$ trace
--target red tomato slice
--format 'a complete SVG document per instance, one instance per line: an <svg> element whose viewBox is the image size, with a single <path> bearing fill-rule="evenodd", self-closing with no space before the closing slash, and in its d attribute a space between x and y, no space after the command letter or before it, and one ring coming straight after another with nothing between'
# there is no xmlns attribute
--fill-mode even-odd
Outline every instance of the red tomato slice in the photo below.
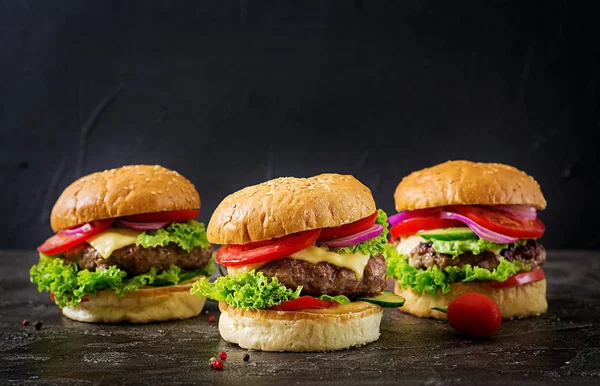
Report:
<svg viewBox="0 0 600 386"><path fill-rule="evenodd" d="M319 240L325 241L343 237L351 235L368 229L374 225L377 215L377 211L371 215L353 223L340 226L336 227L327 228L323 228Z"/></svg>
<svg viewBox="0 0 600 386"><path fill-rule="evenodd" d="M100 220L89 222L92 226L90 230L72 235L65 235L62 230L57 233L48 239L36 249L40 252L49 255L57 254L65 251L84 242L93 236L98 234L107 229L114 223L115 219L108 219L104 220Z"/></svg>
<svg viewBox="0 0 600 386"><path fill-rule="evenodd" d="M200 210L180 210L178 211L172 211L148 213L126 216L122 218L127 221L138 222L182 222L195 219L200 214Z"/></svg>
<svg viewBox="0 0 600 386"><path fill-rule="evenodd" d="M294 311L306 309L319 309L332 308L336 307L341 304L335 301L330 301L322 300L309 296L301 296L299 298L283 302L280 305L272 307L269 309L280 311Z"/></svg>
<svg viewBox="0 0 600 386"><path fill-rule="evenodd" d="M457 213L467 217L482 226L503 235L521 238L538 238L542 236L545 231L545 226L538 218L534 219L527 219L516 216L508 212L486 208L481 206L449 206L445 208L449 211Z"/></svg>
<svg viewBox="0 0 600 386"><path fill-rule="evenodd" d="M221 264L228 266L246 265L266 262L286 257L294 253L313 245L319 237L321 230L317 229L289 235L276 239L241 245L225 245L218 249L216 253L216 261Z"/></svg>
<svg viewBox="0 0 600 386"><path fill-rule="evenodd" d="M406 220L393 226L390 230L390 234L392 238L399 238L413 235L419 231L444 228L465 226L464 224L458 220L444 219L440 219L436 217L414 217Z"/></svg>
<svg viewBox="0 0 600 386"><path fill-rule="evenodd" d="M540 268L527 272L517 274L510 277L504 282L491 281L491 286L495 288L501 288L514 287L522 285L533 282L539 281L545 279L545 272Z"/></svg>

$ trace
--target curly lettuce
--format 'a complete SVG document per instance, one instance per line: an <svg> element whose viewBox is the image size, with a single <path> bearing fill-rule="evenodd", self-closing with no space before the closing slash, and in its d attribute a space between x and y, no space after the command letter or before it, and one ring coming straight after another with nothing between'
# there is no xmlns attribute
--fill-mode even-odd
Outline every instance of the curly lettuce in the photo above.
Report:
<svg viewBox="0 0 600 386"><path fill-rule="evenodd" d="M508 244L499 244L491 242L479 238L472 240L431 240L433 249L438 253L446 254L455 258L456 257L466 252L469 252L476 255L486 251L499 251L508 248Z"/></svg>
<svg viewBox="0 0 600 386"><path fill-rule="evenodd" d="M508 248L513 245L516 247L521 246L527 243L527 239L522 239L514 244L501 244L495 243L478 238L477 239L467 240L431 240L433 249L438 253L450 255L455 258L464 253L469 252L476 255L486 251L491 251L497 254L502 250Z"/></svg>
<svg viewBox="0 0 600 386"><path fill-rule="evenodd" d="M373 256L385 253L385 246L387 243L388 228L387 215L383 210L379 209L377 212L376 223L384 226L382 233L378 236L360 243L346 247L340 248L331 248L331 250L339 254L350 253L360 253L360 254Z"/></svg>
<svg viewBox="0 0 600 386"><path fill-rule="evenodd" d="M100 268L95 271L81 270L76 265L57 257L40 254L39 262L30 269L30 281L37 285L40 292L45 291L52 293L56 304L62 308L69 306L77 306L86 295L93 295L102 290L113 290L120 298L128 292L136 291L146 286L161 286L174 285L201 275L209 275L214 269L214 262L210 262L207 266L201 269L192 271L184 271L174 265L168 269L159 273L153 267L149 272L127 278L127 273L115 266L105 269Z"/></svg>
<svg viewBox="0 0 600 386"><path fill-rule="evenodd" d="M263 273L252 270L252 271L234 275L223 276L218 278L213 282L209 282L207 278L202 278L195 283L190 291L193 294L206 297L216 301L222 301L232 307L247 310L257 310L276 306L285 301L299 298L302 287L299 287L295 290L289 289L282 285L276 277L268 278Z"/></svg>
<svg viewBox="0 0 600 386"><path fill-rule="evenodd" d="M399 254L391 245L386 250L385 255L388 267L387 275L397 280L400 286L407 288L411 288L416 292L420 294L425 293L437 294L439 289L445 294L450 292L451 283L462 282L470 282L478 280L491 280L502 282L517 273L531 270L531 266L518 261L510 262L501 257L498 267L491 271L480 267L467 264L462 267L449 266L442 269L437 266L433 266L426 269L420 269L410 266L405 256Z"/></svg>
<svg viewBox="0 0 600 386"><path fill-rule="evenodd" d="M146 231L140 234L136 241L136 246L151 247L165 246L170 243L174 243L189 253L195 247L209 248L210 244L207 238L204 224L192 220L192 221L173 223L163 228L152 231Z"/></svg>

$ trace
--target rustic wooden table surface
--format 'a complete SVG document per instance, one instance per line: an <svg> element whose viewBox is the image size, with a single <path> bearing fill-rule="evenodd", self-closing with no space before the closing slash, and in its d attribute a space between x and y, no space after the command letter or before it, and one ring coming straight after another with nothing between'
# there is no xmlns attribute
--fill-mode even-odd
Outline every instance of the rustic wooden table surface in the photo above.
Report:
<svg viewBox="0 0 600 386"><path fill-rule="evenodd" d="M276 353L250 352L250 361L244 362L241 357L247 352L220 339L217 323L210 323L208 314L184 321L143 325L96 325L75 322L64 318L46 294L39 294L34 285L29 283L28 268L38 259L34 252L0 252L0 384L211 384L312 384L335 385L372 384L477 384L494 385L517 384L535 385L550 384L600 384L600 262L600 252L550 251L547 265L549 313L541 317L503 323L499 331L488 341L473 341L456 336L449 326L430 320L419 319L394 309L386 309L379 341L361 348L328 353ZM228 351L225 370L211 370L208 359L220 351ZM20 326L23 319L43 321L42 330ZM218 321L218 311L214 302L207 302L207 309Z"/></svg>

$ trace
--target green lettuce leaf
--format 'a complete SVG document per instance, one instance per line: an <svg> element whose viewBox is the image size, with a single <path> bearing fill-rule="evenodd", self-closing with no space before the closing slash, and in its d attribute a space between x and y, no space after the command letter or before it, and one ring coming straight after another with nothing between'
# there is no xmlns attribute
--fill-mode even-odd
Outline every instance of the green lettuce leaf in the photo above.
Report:
<svg viewBox="0 0 600 386"><path fill-rule="evenodd" d="M411 288L416 292L420 294L427 292L436 295L438 290L445 294L449 292L451 284L457 282L469 282L479 280L491 280L502 282L518 272L531 271L531 266L518 261L510 262L501 257L498 267L491 271L477 266L467 265L460 267L448 267L441 269L436 266L430 267L426 269L420 269L410 266L405 256L399 254L392 245L386 248L385 255L388 267L388 276L395 278L402 287L407 288Z"/></svg>
<svg viewBox="0 0 600 386"><path fill-rule="evenodd" d="M252 270L252 271L235 275L231 275L219 277L213 283L209 282L207 278L202 278L195 283L190 292L197 295L206 297L216 301L222 301L232 307L248 310L254 310L266 308L278 305L285 301L297 298L299 298L302 287L292 290L287 288L279 282L277 278L268 278L263 273Z"/></svg>
<svg viewBox="0 0 600 386"><path fill-rule="evenodd" d="M518 242L513 244L503 244L495 243L478 238L477 239L465 240L431 240L433 249L438 253L446 254L451 256L454 258L464 253L469 252L476 255L486 251L491 251L496 254L500 253L501 250L509 248L511 246L517 247L527 244L527 239L519 239Z"/></svg>
<svg viewBox="0 0 600 386"><path fill-rule="evenodd" d="M446 254L451 256L456 257L466 252L470 252L476 255L486 251L493 251L498 253L503 249L508 248L509 244L499 244L491 242L479 238L474 240L452 240L448 241L442 240L431 240L433 249L438 253Z"/></svg>
<svg viewBox="0 0 600 386"><path fill-rule="evenodd" d="M59 307L63 308L69 305L74 306L80 303L84 296L94 294L101 290L114 290L118 296L122 297L128 292L135 291L148 285L157 286L173 285L192 278L202 275L209 275L211 267L214 271L214 262L203 269L192 271L183 271L178 267L173 265L169 269L159 273L153 267L149 272L127 278L127 273L113 265L107 269L99 269L95 271L79 270L76 264L64 260L58 257L40 254L39 262L30 269L30 281L37 285L40 292L45 291L51 292L54 296L55 302Z"/></svg>
<svg viewBox="0 0 600 386"><path fill-rule="evenodd" d="M173 223L163 228L153 231L146 231L140 234L136 241L136 246L149 247L165 246L170 243L174 243L189 253L195 247L209 248L210 244L207 238L204 224L193 220L180 223Z"/></svg>
<svg viewBox="0 0 600 386"><path fill-rule="evenodd" d="M334 301L339 303L343 305L347 304L351 303L350 302L349 298L343 295L332 296L324 294L317 298L319 299L329 301Z"/></svg>
<svg viewBox="0 0 600 386"><path fill-rule="evenodd" d="M339 254L350 253L360 253L364 255L368 255L373 256L384 253L387 242L388 228L387 215L383 210L379 209L377 212L376 223L383 225L384 228L382 233L378 236L369 240L351 246L340 248L331 248L331 250Z"/></svg>

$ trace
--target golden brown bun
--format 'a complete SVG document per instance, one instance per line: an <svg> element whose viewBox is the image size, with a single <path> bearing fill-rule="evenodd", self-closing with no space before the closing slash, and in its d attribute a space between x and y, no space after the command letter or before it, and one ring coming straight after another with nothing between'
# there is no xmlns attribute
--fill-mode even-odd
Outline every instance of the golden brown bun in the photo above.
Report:
<svg viewBox="0 0 600 386"><path fill-rule="evenodd" d="M66 307L61 310L65 316L76 321L96 323L145 323L178 319L186 319L199 315L207 298L190 294L190 290L194 282L199 277L178 285L153 288L149 287L128 293L120 299L114 291L107 290L98 292L95 296L88 296L88 301L82 302L76 307Z"/></svg>
<svg viewBox="0 0 600 386"><path fill-rule="evenodd" d="M226 244L240 244L271 239L307 230L339 226L357 221L370 215L377 210L370 190L351 175L323 174L310 178L279 178L242 189L226 197L219 205L213 214L207 228L208 239L211 243Z"/></svg>
<svg viewBox="0 0 600 386"><path fill-rule="evenodd" d="M176 172L158 165L130 165L91 174L78 179L65 189L53 207L51 214L51 227L56 232L62 229L97 220L144 213L178 210L200 209L200 198L192 183L184 177Z"/></svg>
<svg viewBox="0 0 600 386"><path fill-rule="evenodd" d="M477 163L469 161L448 161L441 164L415 172L403 178L397 187L394 196L397 211L401 211L419 209L449 205L523 205L532 206L538 209L546 209L546 202L539 185L534 178L511 166L494 163Z"/></svg>
<svg viewBox="0 0 600 386"><path fill-rule="evenodd" d="M322 313L303 311L282 311L264 310L250 311L229 307L221 301L219 305L221 312L219 323L219 328L222 338L228 342L238 344L241 348L268 351L309 352L338 350L362 345L378 340L380 333L380 324L383 314L383 309L379 306L364 302L359 302L361 307L356 312Z"/></svg>
<svg viewBox="0 0 600 386"><path fill-rule="evenodd" d="M440 290L436 296L429 294L419 294L410 289L402 289L396 281L395 293L405 298L406 302L399 310L421 317L441 319L446 319L446 314L432 309L434 307L446 307L458 295L462 293L473 292L484 294L493 300L500 308L503 319L522 318L532 316L538 316L547 311L548 306L546 298L546 279L516 287L500 288L494 288L487 282L455 283L451 285L451 291L447 294L442 294Z"/></svg>

